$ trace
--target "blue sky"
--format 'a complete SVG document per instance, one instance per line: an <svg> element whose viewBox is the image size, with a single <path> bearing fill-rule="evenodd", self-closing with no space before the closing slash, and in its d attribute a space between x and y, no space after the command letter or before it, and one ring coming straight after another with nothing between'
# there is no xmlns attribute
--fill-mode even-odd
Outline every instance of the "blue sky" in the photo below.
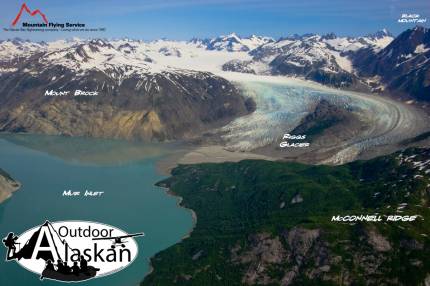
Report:
<svg viewBox="0 0 430 286"><path fill-rule="evenodd" d="M396 22L402 13L415 13L428 20L425 26L429 26L430 16L430 0L424 0L297 0L292 1L258 0L163 0L88 0L84 1L56 0L42 0L12 1L3 1L0 13L0 39L18 37L36 40L50 40L59 38L84 37L104 37L109 38L126 37L149 40L160 38L179 39L189 39L193 37L212 37L233 32L243 35L257 34L278 37L293 34L334 32L339 35L364 35L385 28L396 34L415 25L409 24L401 24ZM90 32L79 34L71 32L62 33L56 32L5 32L3 28L10 28L13 19L24 1L32 10L37 8L45 13L50 22L81 22L90 27L105 27L107 31L98 33ZM34 22L39 19L24 15L23 20Z"/></svg>

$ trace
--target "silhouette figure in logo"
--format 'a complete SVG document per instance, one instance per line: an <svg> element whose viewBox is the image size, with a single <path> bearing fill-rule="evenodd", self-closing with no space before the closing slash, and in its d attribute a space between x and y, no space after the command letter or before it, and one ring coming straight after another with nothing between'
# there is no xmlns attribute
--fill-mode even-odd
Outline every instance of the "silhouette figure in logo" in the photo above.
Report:
<svg viewBox="0 0 430 286"><path fill-rule="evenodd" d="M3 239L4 246L5 245L8 249L6 259L7 260L11 260L16 258L16 245L19 244L15 241L18 239L18 236L14 235L14 233L10 232L7 237Z"/></svg>
<svg viewBox="0 0 430 286"><path fill-rule="evenodd" d="M64 262L59 258L56 265L53 264L51 260L47 260L45 268L40 278L42 280L46 278L62 281L81 281L86 280L95 276L100 269L95 267L89 266L87 260L86 261L82 255L79 260L80 266L78 265L78 261L74 261L72 267L68 266L67 261Z"/></svg>
<svg viewBox="0 0 430 286"><path fill-rule="evenodd" d="M60 258L57 262L57 270L58 272L63 274L67 274L71 273L71 269L67 264L67 262L63 262Z"/></svg>
<svg viewBox="0 0 430 286"><path fill-rule="evenodd" d="M46 262L46 266L45 269L51 270L55 271L54 265L52 261L51 260L47 260Z"/></svg>
<svg viewBox="0 0 430 286"><path fill-rule="evenodd" d="M59 273L63 273L64 274L66 272L62 261L63 260L59 259L57 261L57 270Z"/></svg>
<svg viewBox="0 0 430 286"><path fill-rule="evenodd" d="M46 271L51 271L55 272L55 268L53 263L52 260L48 259L45 264L45 269L44 273ZM40 278L40 280L43 280L44 279L43 272L42 274Z"/></svg>
<svg viewBox="0 0 430 286"><path fill-rule="evenodd" d="M16 242L22 240L12 232L2 239L2 241L7 249L6 260L22 260L41 259L45 261L45 267L41 274L40 279L42 280L45 278L60 281L83 281L95 277L100 269L90 265L88 265L88 261L82 256L77 260L72 262L72 266L69 266L67 262L68 257L62 256L63 251L58 250L64 247L69 247L67 241L59 236L58 232L49 221L45 221L45 223L39 226L39 228L32 233L30 238L23 244ZM35 258L33 257L34 251L38 243L42 244L45 238L45 245L48 237L51 237L51 247L55 249L51 251L45 251L39 250ZM41 240L40 237L41 235L44 235ZM56 240L53 238L55 237L59 238ZM18 249L16 245L20 246Z"/></svg>
<svg viewBox="0 0 430 286"><path fill-rule="evenodd" d="M85 260L84 256L80 256L80 269L81 269L83 273L87 273L88 271L88 264L87 260Z"/></svg>
<svg viewBox="0 0 430 286"><path fill-rule="evenodd" d="M55 235L52 225L51 226L48 220L42 225L41 225L37 231L33 232L30 238L25 242L20 250L15 253L14 258L18 260L23 259L31 259L33 255L36 245L39 240L39 236L43 234L53 237L54 233ZM50 259L51 261L55 261L57 259L51 251L39 251L37 254L36 259L42 259L46 261ZM58 251L57 247L54 245L58 257L62 257Z"/></svg>
<svg viewBox="0 0 430 286"><path fill-rule="evenodd" d="M77 277L81 271L81 269L79 267L77 262L75 262L77 261L73 262L72 271L72 273L76 275Z"/></svg>
<svg viewBox="0 0 430 286"><path fill-rule="evenodd" d="M63 262L63 266L64 274L70 274L72 271L71 266L70 268L67 264L67 262Z"/></svg>

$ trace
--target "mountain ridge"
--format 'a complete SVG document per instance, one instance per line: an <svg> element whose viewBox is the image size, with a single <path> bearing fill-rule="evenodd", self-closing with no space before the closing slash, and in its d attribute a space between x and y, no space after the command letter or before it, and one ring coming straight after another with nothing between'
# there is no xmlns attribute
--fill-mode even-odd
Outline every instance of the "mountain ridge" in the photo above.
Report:
<svg viewBox="0 0 430 286"><path fill-rule="evenodd" d="M408 30L393 39L387 30L363 37L339 37L331 33L326 35L308 34L275 40L259 36L241 37L235 34L217 37L209 41L194 40L190 41L159 40L150 42L127 39L116 40L94 39L83 40L75 39L36 43L18 39L0 42L0 102L0 129L6 131L45 132L49 134L84 135L130 139L171 140L189 138L206 129L221 125L235 118L253 111L251 100L244 98L236 87L222 76L223 71L304 78L337 88L386 93L403 93L420 100L428 100L428 42L429 29L416 27L413 31L418 35L413 42L409 41ZM45 91L65 89L73 90L81 89L99 92L107 97L44 98ZM404 51L413 52L413 57L397 67L398 62L389 58L389 50L396 46L396 55L403 55ZM85 120L71 118L82 113L100 123L90 128ZM125 122L130 122L125 131L113 131ZM114 111L125 111L120 118L114 117ZM186 114L192 114L198 118L194 124ZM177 104L184 115L180 116L173 106ZM108 123L106 128L99 127L105 119ZM196 130L195 134L190 133L185 130ZM69 110L64 115L60 109ZM48 111L44 104L53 108ZM158 100L154 107L154 97ZM140 122L146 127L138 127ZM99 106L107 107L100 111ZM176 97L171 93L182 95Z"/></svg>
<svg viewBox="0 0 430 286"><path fill-rule="evenodd" d="M294 163L247 160L235 163L180 165L173 170L170 177L158 183L160 187L169 188L170 192L182 198L181 205L194 211L197 217L197 222L191 234L180 242L156 254L151 260L153 271L144 278L140 285L358 285L424 285L430 281L428 250L430 246L428 235L429 200L427 184L430 178L428 173L430 153L428 149L409 149L367 161L358 161L341 166L305 165ZM415 221L389 221L387 217L395 215L405 217L417 216ZM374 220L347 220L359 216L380 217L382 221ZM335 221L336 217L345 217L347 221Z"/></svg>

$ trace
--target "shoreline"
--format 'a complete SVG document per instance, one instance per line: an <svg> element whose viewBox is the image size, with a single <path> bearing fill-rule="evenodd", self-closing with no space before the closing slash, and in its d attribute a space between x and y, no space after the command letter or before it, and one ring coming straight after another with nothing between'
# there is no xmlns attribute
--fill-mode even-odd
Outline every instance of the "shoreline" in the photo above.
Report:
<svg viewBox="0 0 430 286"><path fill-rule="evenodd" d="M281 158L277 158L266 155L250 152L229 151L225 149L225 147L221 145L201 145L187 150L179 151L166 157L167 158L162 159L156 163L158 171L164 175L171 176L171 170L180 165L187 165L208 163L238 162L244 160L260 160L275 161L283 159Z"/></svg>
<svg viewBox="0 0 430 286"><path fill-rule="evenodd" d="M157 171L168 177L172 176L171 171L176 167L183 164L191 165L192 164L211 163L234 162L238 162L243 160L252 159L274 161L276 161L280 159L267 156L249 152L234 152L225 150L223 146L217 145L208 145L204 146L198 146L186 150L182 150L169 155L165 158L158 161L156 164ZM177 206L190 212L192 217L192 228L176 243L166 249L175 245L190 237L196 226L198 218L195 211L182 205L183 198L172 191L170 188L158 185L158 181L155 186L160 188L169 196L174 197L177 201ZM149 258L149 270L143 277L142 281L155 270L151 260L164 249Z"/></svg>
<svg viewBox="0 0 430 286"><path fill-rule="evenodd" d="M149 269L142 279L141 282L145 280L145 278L153 272L155 268L152 264L152 259L159 253L177 244L190 237L197 224L197 216L194 210L193 210L182 205L181 204L183 200L184 199L180 196L171 191L170 188L165 187L157 185L157 183L156 182L155 186L161 188L163 192L165 192L167 195L175 198L177 203L176 204L177 206L186 210L190 212L191 213L192 221L192 226L190 230L185 234L182 237L179 241L172 245L156 253L148 259Z"/></svg>
<svg viewBox="0 0 430 286"><path fill-rule="evenodd" d="M0 170L0 204L1 204L7 200L12 197L13 193L17 191L22 187L21 183L17 182L1 169Z"/></svg>

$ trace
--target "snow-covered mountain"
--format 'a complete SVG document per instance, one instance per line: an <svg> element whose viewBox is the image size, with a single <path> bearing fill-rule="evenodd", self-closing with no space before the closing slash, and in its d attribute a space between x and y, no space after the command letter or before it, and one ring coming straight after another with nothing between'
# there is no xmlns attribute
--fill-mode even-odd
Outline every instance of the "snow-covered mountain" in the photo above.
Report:
<svg viewBox="0 0 430 286"><path fill-rule="evenodd" d="M32 42L15 39L0 42L0 73L16 71L20 67L19 62L38 56L38 69L32 70L27 66L27 72L40 72L40 68L56 65L64 67L80 74L90 70L99 70L117 79L132 76L159 73L165 71L175 71L179 72L194 71L221 71L221 66L227 61L234 59L250 59L249 53L241 51L233 52L225 50L209 50L207 44L199 40L189 41L180 41L160 40L145 42L140 40L122 39L111 40L99 39L81 40L83 39L61 40L45 43Z"/></svg>
<svg viewBox="0 0 430 286"><path fill-rule="evenodd" d="M0 61L5 62L3 61L12 60L18 57L23 57L28 56L38 51L42 51L46 49L47 44L43 42L32 42L20 39L21 38L16 38L7 40L0 41Z"/></svg>
<svg viewBox="0 0 430 286"><path fill-rule="evenodd" d="M333 34L320 35L314 34L294 35L274 40L268 37L259 36L241 37L234 33L210 39L195 39L188 41L175 41L163 39L149 42L139 40L125 39L106 40L100 39L87 40L75 39L38 43L15 39L0 42L0 73L15 72L26 63L25 71L29 73L38 73L51 65L60 66L72 71L77 75L83 75L91 71L100 71L120 84L126 79L132 77L144 78L148 75L166 72L186 74L199 71L219 74L223 71L229 71L267 75L281 75L299 77L338 87L346 87L358 89L370 89L381 91L388 87L389 81L383 79L394 70L398 71L396 64L406 68L400 72L403 74L413 69L412 64L422 64L426 59L428 48L425 41L416 43L400 35L396 40L386 29L360 37L346 37ZM406 46L412 43L414 51L402 54L403 59L385 69L380 67L380 62L388 62L389 52L386 48L393 42L397 42L396 46ZM38 58L37 63L27 60L34 57ZM393 87L403 85L397 82L389 85ZM415 60L420 53L419 61Z"/></svg>
<svg viewBox="0 0 430 286"><path fill-rule="evenodd" d="M63 66L78 72L94 69L98 69L115 77L125 77L135 74L155 73L167 70L178 69L186 69L202 71L220 71L223 65L229 63L223 69L266 74L273 74L304 75L292 70L314 66L323 71L330 72L345 71L352 74L352 68L349 53L362 49L370 48L377 52L386 46L392 39L388 32L382 31L372 35L357 38L337 37L332 34L322 36L311 34L300 36L296 35L275 41L271 38L253 35L249 37L240 37L234 33L208 40L194 39L190 41L180 41L160 40L149 42L127 39L105 40L101 39L87 40L73 39L39 43L15 39L0 42L0 72L12 71L18 67L17 62L37 54L44 53L40 61L46 65L54 64ZM288 72L289 66L293 72ZM228 67L233 62L234 66Z"/></svg>
<svg viewBox="0 0 430 286"><path fill-rule="evenodd" d="M397 37L384 48L375 53L370 53L363 50L354 57L354 65L359 72L359 77L370 78L376 78L390 90L405 93L422 100L430 100L430 29L422 27L414 27L416 28L406 30Z"/></svg>
<svg viewBox="0 0 430 286"><path fill-rule="evenodd" d="M166 140L190 138L210 128L220 126L239 116L247 114L253 110L252 100L245 98L235 86L223 78L206 71L211 65L205 64L199 69L192 69L191 61L202 62L202 58L195 59L197 51L210 53L204 48L200 48L191 43L165 41L145 42L125 39L117 40L75 40L39 44L38 48L23 49L30 44L21 41L9 42L1 42L0 46L10 47L8 56L13 60L0 62L0 131L16 131L54 134L148 140ZM95 96L76 96L75 90L90 92ZM232 54L228 52L218 52L222 54ZM62 90L68 94L61 94Z"/></svg>
<svg viewBox="0 0 430 286"><path fill-rule="evenodd" d="M225 36L221 36L210 40L207 44L207 49L211 50L224 51L234 52L243 51L247 52L253 50L258 47L267 43L275 41L272 38L253 35L249 37L240 37L234 33L230 34Z"/></svg>
<svg viewBox="0 0 430 286"><path fill-rule="evenodd" d="M357 83L355 72L352 65L351 56L356 52L362 49L367 49L371 52L376 52L382 49L392 41L393 37L385 30L363 37L354 38L350 37L338 37L333 34L322 35L308 34L301 36L295 35L264 44L248 53L253 57L252 60L240 61L234 60L223 65L224 70L245 72L294 76L298 76L317 81L326 84L337 86L350 86Z"/></svg>
<svg viewBox="0 0 430 286"><path fill-rule="evenodd" d="M320 35L312 34L286 37L275 41L269 38L256 36L242 38L234 34L209 40L173 41L164 39L149 42L129 39L92 39L88 40L74 39L39 43L15 39L0 42L0 131L27 131L54 134L61 132L69 135L167 140L192 137L211 128L222 125L239 116L253 112L255 105L252 100L244 98L239 89L223 77L227 71L271 75L300 77L333 86L355 89L400 91L421 99L428 99L429 81L430 34L427 28L417 28L404 32L395 39L385 30L362 37L339 37L333 34ZM95 91L104 96L86 97L82 98L43 96L47 90L73 90L77 89Z"/></svg>
<svg viewBox="0 0 430 286"><path fill-rule="evenodd" d="M338 37L333 34L323 36L323 40L329 45L339 51L344 52L353 52L365 48L370 48L375 51L379 51L388 45L394 38L392 34L385 29L383 29L375 33L360 37Z"/></svg>

